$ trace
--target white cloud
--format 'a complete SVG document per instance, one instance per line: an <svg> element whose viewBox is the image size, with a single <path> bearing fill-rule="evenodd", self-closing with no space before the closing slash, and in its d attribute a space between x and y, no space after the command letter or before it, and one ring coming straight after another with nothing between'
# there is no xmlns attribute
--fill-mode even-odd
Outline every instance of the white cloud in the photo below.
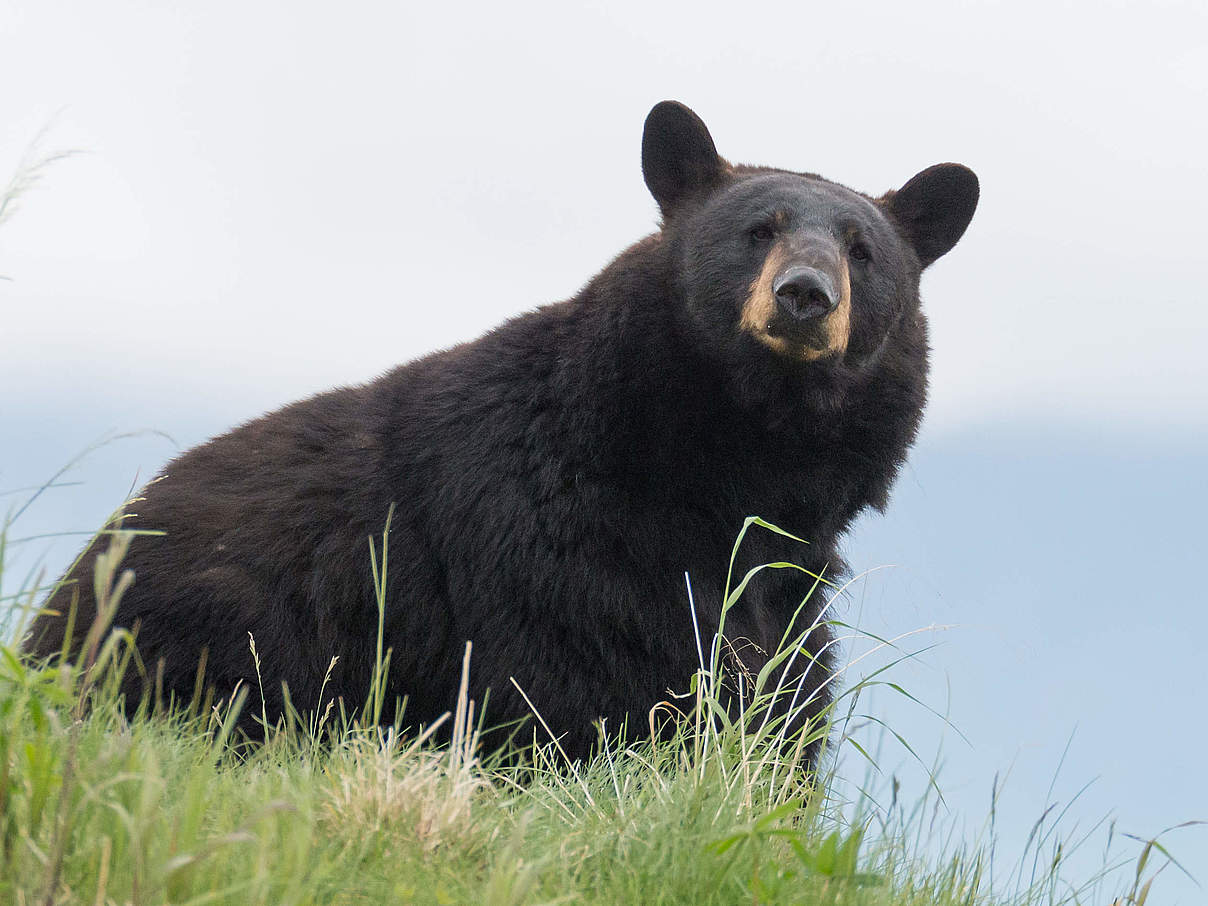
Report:
<svg viewBox="0 0 1208 906"><path fill-rule="evenodd" d="M702 112L723 152L742 160L811 169L870 192L888 188L937 159L962 159L983 177L983 204L967 237L924 281L936 346L932 422L951 426L1001 409L1170 424L1208 421L1206 275L1200 223L1208 194L1201 168L1208 149L1201 110L1208 78L1204 10L1193 5L888 5L848 11L792 3L745 14L732 7L697 7L691 18L646 4L483 8L364 6L334 16L327 5L212 4L184 11L129 4L29 3L0 40L4 151L10 158L59 110L50 143L89 151L56 167L0 237L1 303L0 382L87 386L103 379L156 385L180 381L218 396L240 395L253 383L287 398L340 382L364 379L399 361L476 334L515 312L568 295L654 221L637 166L640 123L651 101L678 95Z"/></svg>

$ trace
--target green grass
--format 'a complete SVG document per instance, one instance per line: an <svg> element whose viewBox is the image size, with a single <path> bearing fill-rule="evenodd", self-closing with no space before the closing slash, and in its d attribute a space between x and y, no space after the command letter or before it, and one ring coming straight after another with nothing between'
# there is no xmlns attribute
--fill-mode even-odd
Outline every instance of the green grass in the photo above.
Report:
<svg viewBox="0 0 1208 906"><path fill-rule="evenodd" d="M683 715L673 740L611 744L589 764L569 764L546 735L505 762L479 751L476 706L462 688L452 705L453 743L436 747L424 733L409 736L347 714L293 715L273 728L262 746L232 744L233 717L242 706L259 711L259 690L241 690L234 703L200 702L125 715L116 696L116 677L131 667L129 638L105 624L130 579L119 565L128 537L113 532L99 582L108 603L78 665L40 668L21 660L12 645L0 647L0 904L579 903L990 905L1145 903L1162 847L1148 841L1132 865L1111 864L1089 879L1073 882L1061 876L1071 842L1042 820L1017 871L1003 885L990 882L991 849L949 837L936 854L935 789L909 809L895 801L882 808L871 795L845 800L833 775L814 777L801 764L801 752L813 733L828 733L836 746L857 745L848 733L860 692L885 680L877 675L849 685L828 728L807 728L794 737L776 719L758 719L772 698L792 691L765 688L768 673L757 679L754 701L744 720L734 720L719 703L723 669L718 645L701 644L702 668L674 707ZM381 686L375 681L362 711L380 713ZM383 543L366 568L386 571L388 552ZM16 602L26 615L38 604L32 586ZM757 571L742 578L726 598L732 607ZM753 519L743 529L779 530ZM787 633L781 656L791 657L792 640Z"/></svg>

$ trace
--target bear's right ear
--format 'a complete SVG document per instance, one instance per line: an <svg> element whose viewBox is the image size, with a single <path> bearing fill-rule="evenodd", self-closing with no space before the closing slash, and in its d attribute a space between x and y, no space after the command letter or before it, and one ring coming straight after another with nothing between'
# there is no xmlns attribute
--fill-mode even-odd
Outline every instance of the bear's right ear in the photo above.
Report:
<svg viewBox="0 0 1208 906"><path fill-rule="evenodd" d="M703 121L689 108L675 101L663 101L654 106L646 118L642 143L642 167L645 182L666 218L687 198L718 183L727 164L718 154L709 132Z"/></svg>
<svg viewBox="0 0 1208 906"><path fill-rule="evenodd" d="M979 200L979 182L973 171L959 164L947 163L929 167L910 179L900 190L886 194L882 200L904 234L917 252L921 266L925 268L950 250L963 235L973 216Z"/></svg>

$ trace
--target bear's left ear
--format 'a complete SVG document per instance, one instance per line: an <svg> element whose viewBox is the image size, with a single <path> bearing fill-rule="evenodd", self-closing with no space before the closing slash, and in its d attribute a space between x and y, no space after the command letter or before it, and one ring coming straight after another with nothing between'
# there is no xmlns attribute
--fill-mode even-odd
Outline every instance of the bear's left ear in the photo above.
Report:
<svg viewBox="0 0 1208 906"><path fill-rule="evenodd" d="M950 250L963 235L976 209L979 197L979 182L974 172L960 164L944 163L927 168L912 178L900 189L884 196L883 203L900 229L915 249L921 264L925 268Z"/></svg>
<svg viewBox="0 0 1208 906"><path fill-rule="evenodd" d="M645 182L666 218L687 198L718 183L726 165L717 152L709 131L702 120L686 106L674 101L663 101L654 106L646 118L642 142L642 166Z"/></svg>

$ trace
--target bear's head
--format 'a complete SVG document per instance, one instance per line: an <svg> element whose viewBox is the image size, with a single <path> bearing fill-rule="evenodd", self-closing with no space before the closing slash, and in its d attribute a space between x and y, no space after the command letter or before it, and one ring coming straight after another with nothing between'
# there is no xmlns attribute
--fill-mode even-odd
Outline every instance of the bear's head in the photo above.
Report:
<svg viewBox="0 0 1208 906"><path fill-rule="evenodd" d="M901 188L874 199L814 175L769 168L732 165L719 156L706 126L694 112L679 103L666 101L654 106L646 121L641 151L644 178L663 214L663 237L669 245L686 325L697 345L723 360L749 362L753 355L772 359L777 367L815 372L842 372L852 377L874 365L904 320L918 320L918 284L921 271L956 245L971 220L978 201L979 183L971 169L948 162L921 171Z"/></svg>

